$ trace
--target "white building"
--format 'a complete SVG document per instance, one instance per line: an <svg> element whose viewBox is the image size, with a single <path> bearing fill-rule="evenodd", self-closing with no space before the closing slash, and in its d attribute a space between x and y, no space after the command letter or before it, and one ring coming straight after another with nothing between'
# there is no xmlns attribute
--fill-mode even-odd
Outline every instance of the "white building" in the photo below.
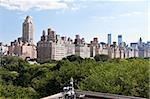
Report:
<svg viewBox="0 0 150 99"><path fill-rule="evenodd" d="M1 41L0 43L0 55L7 55L8 53L8 46L7 45L3 45Z"/></svg>

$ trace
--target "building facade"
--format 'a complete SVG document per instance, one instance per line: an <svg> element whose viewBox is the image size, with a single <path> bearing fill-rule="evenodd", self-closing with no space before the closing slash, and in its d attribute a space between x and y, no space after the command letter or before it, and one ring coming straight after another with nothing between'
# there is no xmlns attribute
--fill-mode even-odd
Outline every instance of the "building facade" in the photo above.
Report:
<svg viewBox="0 0 150 99"><path fill-rule="evenodd" d="M22 41L25 43L33 44L33 36L34 32L32 20L30 16L27 16L24 21L22 27Z"/></svg>
<svg viewBox="0 0 150 99"><path fill-rule="evenodd" d="M56 33L52 30L49 27L48 32L48 34L46 35L44 30L43 32L43 36L42 34L41 39L37 44L37 58L38 62L45 62L53 60L60 60L65 57L70 55L74 55L75 53L75 46L71 38L61 37L59 36L61 35L56 35Z"/></svg>
<svg viewBox="0 0 150 99"><path fill-rule="evenodd" d="M100 54L108 55L111 58L122 58L139 57L143 58L148 57L150 57L150 41L146 43L142 41L142 38L140 38L138 42L134 42L129 45L131 46L126 45L126 43L122 41L122 35L118 35L118 44L115 42L112 43L111 39L111 34L108 34L107 37L107 43L102 42L100 43L99 44L98 38L95 37L90 43L86 43L84 38L80 38L80 35L77 35L76 34L74 42L71 38L64 37L60 37L60 35L57 35L55 31L54 31L50 28L47 29L47 35L45 31L44 30L40 40L40 41L37 42L37 46L33 44L34 40L34 36L33 38L34 32L34 26L32 20L33 19L29 16L27 16L24 21L22 25L22 37L20 37L12 42L11 42L10 46L6 46L1 43L0 44L0 54L3 55L9 55L22 57L24 59L28 58L33 59L37 58L38 61L42 62L54 60L61 60L61 59L70 55L77 55L83 58L93 58L95 55Z"/></svg>
<svg viewBox="0 0 150 99"><path fill-rule="evenodd" d="M8 46L7 45L3 45L2 41L1 43L0 41L0 56L4 56L8 54Z"/></svg>
<svg viewBox="0 0 150 99"><path fill-rule="evenodd" d="M74 42L75 46L75 54L83 58L89 58L90 56L90 48L86 42L85 42L84 38L80 38L79 34L78 36L77 34Z"/></svg>
<svg viewBox="0 0 150 99"><path fill-rule="evenodd" d="M122 43L122 35L118 35L118 45L119 47Z"/></svg>
<svg viewBox="0 0 150 99"><path fill-rule="evenodd" d="M33 25L32 20L30 16L27 16L23 23L22 28L22 37L18 38L18 39L13 41L13 43L12 41L9 47L8 45L8 55L14 56L18 56L23 58L24 59L28 58L31 59L35 59L37 56L36 47L33 43Z"/></svg>

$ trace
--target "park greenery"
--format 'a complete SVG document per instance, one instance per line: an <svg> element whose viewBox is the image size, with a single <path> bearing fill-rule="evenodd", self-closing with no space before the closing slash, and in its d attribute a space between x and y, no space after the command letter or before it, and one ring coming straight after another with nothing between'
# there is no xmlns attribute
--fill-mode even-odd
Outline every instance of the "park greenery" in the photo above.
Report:
<svg viewBox="0 0 150 99"><path fill-rule="evenodd" d="M61 60L56 62L37 64L30 64L26 61L18 57L13 57L9 56L1 57L0 65L0 98L3 99L38 99L42 97L48 96L62 91L63 87L67 85L71 77L75 78L74 79L75 85L75 89L99 92L117 94L122 95L142 97L147 97L148 99L149 83L149 67L150 69L149 63L149 59L132 58L128 59L111 59L106 55L97 55L92 59L86 58L84 59L80 57L75 55L71 55Z"/></svg>

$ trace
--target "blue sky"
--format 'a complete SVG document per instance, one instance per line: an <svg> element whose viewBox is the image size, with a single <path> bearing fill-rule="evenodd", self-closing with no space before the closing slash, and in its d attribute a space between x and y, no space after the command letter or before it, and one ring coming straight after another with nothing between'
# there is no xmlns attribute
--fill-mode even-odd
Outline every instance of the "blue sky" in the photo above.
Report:
<svg viewBox="0 0 150 99"><path fill-rule="evenodd" d="M148 0L1 0L0 3L0 42L10 44L11 41L13 41L22 35L22 24L26 15L30 15L32 18L35 30L34 35L34 39L35 43L40 40L40 37L42 33L42 30L46 30L50 27L58 34L61 36L71 37L73 40L76 34L78 34L85 38L85 40L88 44L94 37L98 37L99 41L107 42L107 34L110 33L112 34L112 40L117 42L117 35L122 34L123 40L129 44L131 42L136 42L141 36L144 42L150 40L150 30L148 28L150 21L147 17L150 17L150 12L149 14L150 9Z"/></svg>

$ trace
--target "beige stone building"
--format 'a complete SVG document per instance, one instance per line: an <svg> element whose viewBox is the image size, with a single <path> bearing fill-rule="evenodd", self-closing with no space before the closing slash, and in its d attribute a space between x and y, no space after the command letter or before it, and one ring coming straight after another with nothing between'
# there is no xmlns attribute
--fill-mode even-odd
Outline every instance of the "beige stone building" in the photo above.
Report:
<svg viewBox="0 0 150 99"><path fill-rule="evenodd" d="M113 44L107 44L103 42L99 43L98 42L98 38L94 38L90 43L90 44L85 43L85 42L84 38L80 38L79 34L78 36L77 34L75 38L74 45L71 41L71 45L69 41L67 45L66 38L66 37L59 38L61 37L57 35L49 32L50 31L52 31L49 28L48 33L49 36L43 37L50 40L49 45L50 45L49 49L50 53L51 56L47 56L50 57L52 57L48 59L47 57L44 59L44 56L41 54L39 55L42 55L44 60L49 59L59 60L69 55L75 54L81 56L83 58L92 58L96 55L99 54L103 54L107 55L111 58L119 58L124 59L122 58L139 57L150 57L150 42L148 42L147 44L143 43L140 39L140 45L135 45L138 43L135 43L131 44L135 47L128 47L125 42L122 42L122 39L119 45L118 46L116 42L113 42ZM47 52L45 51L41 52L39 53ZM43 42L42 40L39 42ZM42 45L42 44L43 43L39 44ZM43 35L41 38L42 39ZM50 33L51 35L49 35ZM39 48L41 49L43 48ZM44 47L43 49L44 50Z"/></svg>
<svg viewBox="0 0 150 99"><path fill-rule="evenodd" d="M114 43L111 45L106 44L100 45L99 54L103 54L107 55L111 58L119 58L123 59L124 58L139 57L139 50L134 48L127 47L125 43L123 42L125 44L123 44L120 46L117 45L116 42L112 42ZM146 53L147 55L149 50L145 50L145 54L143 50L143 52L145 55L146 57ZM147 47L146 49L148 49Z"/></svg>
<svg viewBox="0 0 150 99"><path fill-rule="evenodd" d="M94 57L95 55L100 54L100 46L98 42L98 38L93 38L93 42L92 40L89 46L90 48L90 57Z"/></svg>
<svg viewBox="0 0 150 99"><path fill-rule="evenodd" d="M37 44L37 58L39 62L44 62L54 60L60 60L65 57L71 55L75 54L75 45L74 45L72 40L69 37L68 39L65 37L60 37L59 35L55 35L57 34L52 30L49 27L48 32L48 34L46 35L44 30L43 32L43 36L42 34L41 39Z"/></svg>
<svg viewBox="0 0 150 99"><path fill-rule="evenodd" d="M11 46L8 47L8 54L12 56L18 56L24 59L28 58L31 59L35 59L36 57L36 46L34 45L28 45L27 43L25 44L18 44L17 40L16 42L12 42Z"/></svg>
<svg viewBox="0 0 150 99"><path fill-rule="evenodd" d="M118 38L118 44L117 46L116 42L111 43L111 34L108 34L108 44L107 44L103 42L99 43L98 40L98 38L93 38L93 39L88 45L85 41L84 38L80 38L79 34L78 36L77 34L73 43L73 40L70 38L64 37L60 37L60 35L57 35L54 31L49 28L48 28L47 32L47 36L44 30L43 33L39 42L37 42L37 47L35 46L33 42L34 38L33 39L34 31L34 26L32 20L33 19L29 16L27 16L24 21L22 25L22 37L18 38L18 39L13 41L10 46L4 46L0 45L1 49L1 54L3 54L4 52L3 50L5 49L5 53L7 55L18 56L23 58L24 59L28 58L33 59L37 58L38 61L42 62L54 60L61 60L61 59L70 55L74 55L75 54L80 56L83 58L92 58L96 55L99 54L103 54L107 55L111 58L123 58L138 57L142 57L142 58L146 57L150 57L150 42L144 43L141 38L140 38L138 42L134 43L131 43L130 47L126 46L125 42L122 42L122 35L119 35Z"/></svg>
<svg viewBox="0 0 150 99"><path fill-rule="evenodd" d="M83 58L90 58L90 47L86 44L82 45L78 45L78 47L76 44L75 49L75 54Z"/></svg>
<svg viewBox="0 0 150 99"><path fill-rule="evenodd" d="M27 16L24 21L22 27L22 39L23 43L33 44L33 40L34 28L32 20L33 19L29 16Z"/></svg>
<svg viewBox="0 0 150 99"><path fill-rule="evenodd" d="M75 46L75 54L83 58L90 58L90 48L87 43L86 44L84 38L80 38L79 34L78 36L77 34L74 42Z"/></svg>
<svg viewBox="0 0 150 99"><path fill-rule="evenodd" d="M23 34L22 32L22 37L18 38L18 39L13 41L12 43L11 41L11 44L8 48L8 55L17 56L22 57L24 59L28 58L31 59L35 59L37 56L36 47L33 43L33 33L34 33L32 20L30 16L27 16L24 21L23 24L22 30Z"/></svg>

